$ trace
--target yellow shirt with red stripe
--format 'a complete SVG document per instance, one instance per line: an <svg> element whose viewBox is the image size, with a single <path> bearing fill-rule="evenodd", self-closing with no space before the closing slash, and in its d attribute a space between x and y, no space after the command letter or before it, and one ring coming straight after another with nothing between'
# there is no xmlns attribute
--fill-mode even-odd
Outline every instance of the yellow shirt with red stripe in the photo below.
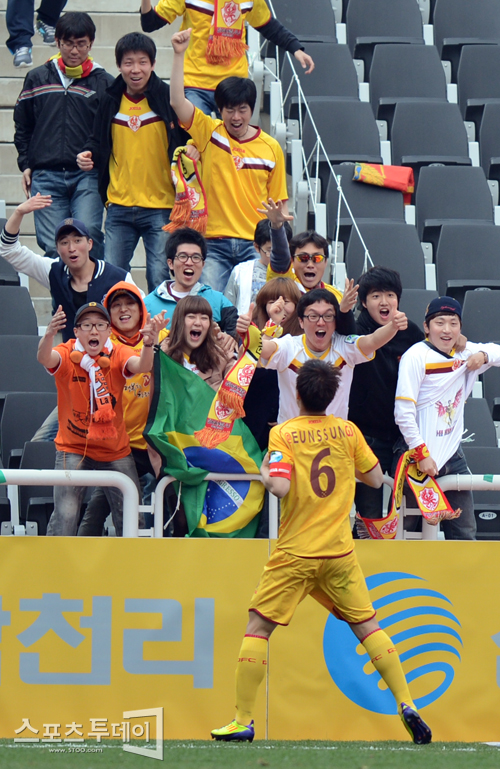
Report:
<svg viewBox="0 0 500 769"><path fill-rule="evenodd" d="M285 277L294 280L301 291L301 292L306 293L311 289L307 289L300 281L296 274L291 262L288 270L284 273L277 272L272 269L270 263L267 267L266 282L278 277ZM342 292L333 286L322 281L313 288L323 288L334 294L340 304L343 295Z"/></svg>
<svg viewBox="0 0 500 769"><path fill-rule="evenodd" d="M170 160L168 154L168 140L166 126L159 116L152 111L145 97L133 97L124 93L121 100L119 111L112 120L111 132L113 149L109 162L110 181L107 192L108 202L128 207L135 206L147 208L173 208L175 196L170 170Z"/></svg>
<svg viewBox="0 0 500 769"><path fill-rule="evenodd" d="M291 481L290 489L281 502L281 519L277 548L294 555L312 558L324 558L339 557L352 551L353 545L349 516L355 493L355 468L364 474L372 469L379 463L355 424L330 415L318 416L299 416L271 429L269 440L270 462L270 476L283 477Z"/></svg>
<svg viewBox="0 0 500 769"><path fill-rule="evenodd" d="M190 43L185 55L184 76L185 87L193 87L212 91L216 88L220 81L229 76L248 77L248 64L247 57L231 58L227 64L209 64L206 55L209 33L214 13L214 3L204 0L160 0L154 9L157 14L171 24L177 16L183 16L181 30L192 28ZM250 0L246 2L237 3L239 10L244 17L245 22L256 28L268 23L271 17L271 13L265 0ZM245 43L245 31L242 39Z"/></svg>
<svg viewBox="0 0 500 769"><path fill-rule="evenodd" d="M257 211L269 197L276 201L287 199L285 162L281 148L276 140L259 129L254 137L248 140L239 141L228 133L222 120L214 120L196 108L190 125L183 126L190 134L202 156L201 170L203 183L207 197L208 217L206 238L225 237L241 238L253 241L255 228L262 217Z"/></svg>

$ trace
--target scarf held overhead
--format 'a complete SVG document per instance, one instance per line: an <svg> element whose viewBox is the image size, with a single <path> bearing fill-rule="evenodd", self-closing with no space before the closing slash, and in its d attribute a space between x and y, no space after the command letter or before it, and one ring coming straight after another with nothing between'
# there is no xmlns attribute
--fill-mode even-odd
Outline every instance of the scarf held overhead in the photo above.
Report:
<svg viewBox="0 0 500 769"><path fill-rule="evenodd" d="M90 396L90 416L88 432L88 438L100 440L107 439L114 439L118 436L116 429L112 422L116 415L112 406L112 402L103 368L109 368L109 356L113 350L113 346L109 337L103 348L104 355L94 358L86 353L80 341L76 340L73 352L69 355L72 362L77 364L89 374Z"/></svg>
<svg viewBox="0 0 500 769"><path fill-rule="evenodd" d="M214 0L214 14L209 32L206 55L209 64L228 64L231 58L241 58L249 48L243 41L244 31L244 18L241 8L242 4L233 0Z"/></svg>
<svg viewBox="0 0 500 769"><path fill-rule="evenodd" d="M213 448L224 441L231 433L235 419L245 416L244 401L262 351L262 335L257 326L251 324L248 329L243 340L243 354L228 373L219 388L213 400L204 428L196 432L195 436L203 447Z"/></svg>
<svg viewBox="0 0 500 769"><path fill-rule="evenodd" d="M171 175L175 190L175 202L170 217L170 223L162 228L167 232L171 232L183 227L189 227L202 233L206 231L208 214L207 209L206 194L199 174L197 162L189 157L186 153L186 147L182 146L177 148L174 152L171 168Z"/></svg>
<svg viewBox="0 0 500 769"><path fill-rule="evenodd" d="M458 508L455 512L451 507L445 495L433 477L421 472L418 468L417 463L429 455L427 447L423 444L415 449L404 452L398 463L395 475L392 508L390 513L386 518L378 519L371 519L363 518L357 513L356 518L363 523L366 528L366 532L361 532L360 536L365 538L369 537L373 539L393 539L397 531L403 495L404 482L407 481L415 497L419 509L423 517L429 524L436 525L443 520L450 520L458 518L462 512Z"/></svg>

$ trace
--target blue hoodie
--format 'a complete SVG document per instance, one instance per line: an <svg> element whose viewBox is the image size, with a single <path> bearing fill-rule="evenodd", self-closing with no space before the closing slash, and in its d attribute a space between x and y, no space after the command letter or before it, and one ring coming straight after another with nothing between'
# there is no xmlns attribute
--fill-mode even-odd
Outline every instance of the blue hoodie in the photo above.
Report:
<svg viewBox="0 0 500 769"><path fill-rule="evenodd" d="M208 301L212 309L213 319L220 327L223 332L235 337L238 314L236 307L221 293L204 284L197 282L190 291L189 295L200 295ZM144 299L146 307L152 317L165 309L169 320L169 329L177 301L168 290L167 285L172 285L173 281L165 281Z"/></svg>

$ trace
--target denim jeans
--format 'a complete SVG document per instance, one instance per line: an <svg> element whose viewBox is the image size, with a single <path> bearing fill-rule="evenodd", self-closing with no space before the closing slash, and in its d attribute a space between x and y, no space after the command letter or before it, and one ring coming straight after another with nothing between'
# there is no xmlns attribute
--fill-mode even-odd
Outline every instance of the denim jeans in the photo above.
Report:
<svg viewBox="0 0 500 769"><path fill-rule="evenodd" d="M253 241L236 238L209 238L207 241L207 256L202 273L201 280L215 290L224 292L226 286L233 268L240 263L255 259L255 249L253 245Z"/></svg>
<svg viewBox="0 0 500 769"><path fill-rule="evenodd" d="M52 195L52 205L34 212L37 243L47 256L54 258L58 256L54 238L56 227L63 219L73 217L85 223L93 240L92 255L96 258L104 258L102 222L104 208L98 191L96 171L87 172L81 171L56 171L39 169L32 172L32 194Z"/></svg>
<svg viewBox="0 0 500 769"><path fill-rule="evenodd" d="M142 237L146 253L146 274L148 289L150 293L161 283L169 278L169 273L166 257L166 246L169 234L161 228L169 222L171 209L151 209L137 206L127 207L112 203L108 204L105 225L105 260L128 271L138 241Z"/></svg>
<svg viewBox="0 0 500 769"><path fill-rule="evenodd" d="M440 526L447 540L475 540L477 528L474 511L473 495L471 491L447 491L446 495L451 507L455 510L459 508L462 510L460 517L454 520L441 522ZM439 485L439 478L449 475L464 474L471 474L461 447L455 453L440 470L436 479ZM394 456L391 474L394 478L398 460L402 453L407 450L407 445L401 437L394 448ZM411 501L413 494L405 482L405 494ZM408 516L409 519L414 518L418 520L421 516ZM404 528L412 530L410 526Z"/></svg>
<svg viewBox="0 0 500 769"><path fill-rule="evenodd" d="M59 426L58 415L58 407L56 406L52 412L47 417L31 439L33 442L44 441L54 441L58 431Z"/></svg>
<svg viewBox="0 0 500 769"><path fill-rule="evenodd" d="M376 489L368 486L362 483L356 483L355 502L356 509L362 517L373 519L381 518L383 511L383 487ZM392 465L394 440L383 441L373 437L365 435L365 440L380 462L382 472L390 472Z"/></svg>
<svg viewBox="0 0 500 769"><path fill-rule="evenodd" d="M6 43L11 53L15 53L15 50L21 47L26 47L31 48L34 31L33 24L35 0L8 0L6 14L6 24L10 36ZM37 18L49 25L55 27L61 12L68 0L41 0L39 8L37 10Z"/></svg>
<svg viewBox="0 0 500 769"><path fill-rule="evenodd" d="M54 509L47 528L47 536L73 536L77 533L81 504L87 487L59 486L54 486ZM136 486L140 491L139 481L135 464L131 454L121 459L105 462L100 462L78 454L56 451L55 469L80 470L97 470L107 472L112 471L121 472L133 479ZM123 499L121 491L113 487L103 487L111 509L113 521L117 536L122 536L123 530Z"/></svg>
<svg viewBox="0 0 500 769"><path fill-rule="evenodd" d="M214 99L214 92L208 90L189 87L185 89L185 96L194 106L199 108L204 114L211 115L213 111L218 119L222 118Z"/></svg>

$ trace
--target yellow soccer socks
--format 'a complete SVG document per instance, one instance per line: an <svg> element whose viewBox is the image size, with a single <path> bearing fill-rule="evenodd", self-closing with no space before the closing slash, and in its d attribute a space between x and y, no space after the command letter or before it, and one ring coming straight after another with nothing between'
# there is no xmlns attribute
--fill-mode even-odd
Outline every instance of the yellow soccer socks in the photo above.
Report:
<svg viewBox="0 0 500 769"><path fill-rule="evenodd" d="M240 649L236 671L236 721L240 724L247 725L253 720L253 712L258 688L265 676L267 668L268 639L261 636L245 635Z"/></svg>
<svg viewBox="0 0 500 769"><path fill-rule="evenodd" d="M364 638L361 642L368 654L372 663L383 679L388 686L393 695L396 700L399 713L402 702L416 710L411 697L406 680L395 645L390 638L381 628L372 632Z"/></svg>

